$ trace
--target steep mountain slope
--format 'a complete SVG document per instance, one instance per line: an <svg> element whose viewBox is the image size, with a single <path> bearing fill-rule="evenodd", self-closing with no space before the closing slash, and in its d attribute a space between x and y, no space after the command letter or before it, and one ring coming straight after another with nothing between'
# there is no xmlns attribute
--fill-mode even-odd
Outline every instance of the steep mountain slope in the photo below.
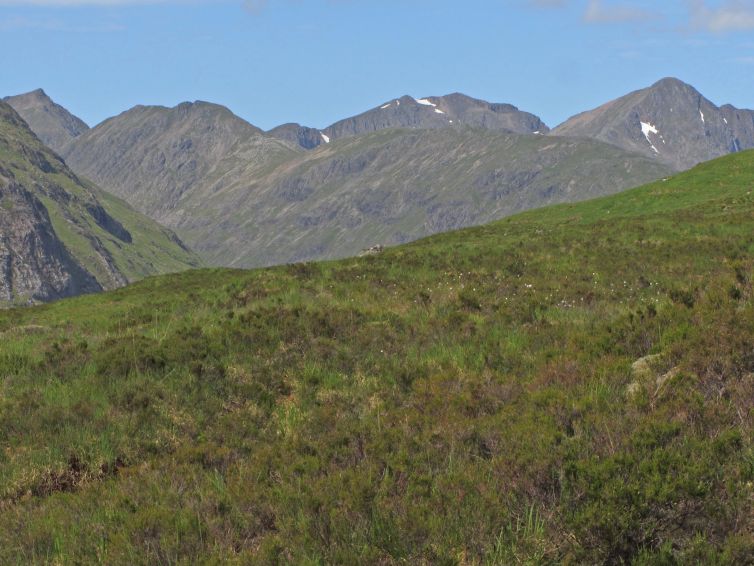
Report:
<svg viewBox="0 0 754 566"><path fill-rule="evenodd" d="M253 178L258 171L263 171L298 154L301 150L265 135L258 129L237 117L224 107L204 102L184 103L173 108L138 106L101 124L73 141L62 150L62 155L73 170L126 200L139 210L169 227L175 227L184 222L191 206L201 207L201 202L216 192L246 176Z"/></svg>
<svg viewBox="0 0 754 566"><path fill-rule="evenodd" d="M370 257L245 272L216 269L155 278L112 293L1 313L0 398L0 563L140 563L339 564L748 564L754 554L754 407L754 195L754 153L748 151L705 164L669 180L607 198L534 211L486 226L441 235Z"/></svg>
<svg viewBox="0 0 754 566"><path fill-rule="evenodd" d="M89 127L80 119L72 114L67 110L50 99L42 88L28 93L4 98L4 101L14 109L32 129L40 140L47 146L57 152L72 139L87 131Z"/></svg>
<svg viewBox="0 0 754 566"><path fill-rule="evenodd" d="M468 126L512 133L545 133L550 130L537 116L520 110L509 104L490 103L457 93L445 96L433 96L422 99L405 96L393 100L359 115L339 121L320 131L294 124L287 124L274 129L267 133L282 139L295 142L307 149L341 138L360 135L385 129L398 128L433 129L463 126Z"/></svg>
<svg viewBox="0 0 754 566"><path fill-rule="evenodd" d="M736 109L730 105L719 108L705 98L693 87L676 79L668 78L660 81L648 88L631 93L591 111L575 116L553 130L552 135L582 137L600 140L654 158L679 170L687 169L701 162L734 152L754 147L754 114L750 111Z"/></svg>
<svg viewBox="0 0 754 566"><path fill-rule="evenodd" d="M172 233L136 212L123 202L76 177L59 157L42 144L16 112L7 104L0 102L0 191L2 198L0 217L0 255L3 261L0 286L0 303L50 300L79 293L114 288L145 276L185 269L199 264L199 260Z"/></svg>
<svg viewBox="0 0 754 566"><path fill-rule="evenodd" d="M466 128L438 130L388 130L333 142L254 179L245 177L242 184L217 193L201 203L201 222L186 215L173 227L213 264L244 267L353 255L372 245L402 243L435 233L486 222L520 211L556 202L573 201L615 192L666 175L669 170L647 159L597 142L516 135Z"/></svg>
<svg viewBox="0 0 754 566"><path fill-rule="evenodd" d="M738 109L731 105L727 104L720 108L725 124L731 129L736 140L736 146L739 150L751 148L754 148L754 110L744 110Z"/></svg>

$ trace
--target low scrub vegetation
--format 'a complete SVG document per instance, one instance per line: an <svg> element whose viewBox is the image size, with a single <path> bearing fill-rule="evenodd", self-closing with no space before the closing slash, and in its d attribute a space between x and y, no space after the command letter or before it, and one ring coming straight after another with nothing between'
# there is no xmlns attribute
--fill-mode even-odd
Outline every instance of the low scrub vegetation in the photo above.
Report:
<svg viewBox="0 0 754 566"><path fill-rule="evenodd" d="M204 270L151 279L118 291L0 315L0 563L458 564L463 565L566 563L647 564L747 564L754 554L754 410L754 154L744 153L706 164L686 174L610 198L532 212L484 227L445 234L365 258L252 271Z"/></svg>

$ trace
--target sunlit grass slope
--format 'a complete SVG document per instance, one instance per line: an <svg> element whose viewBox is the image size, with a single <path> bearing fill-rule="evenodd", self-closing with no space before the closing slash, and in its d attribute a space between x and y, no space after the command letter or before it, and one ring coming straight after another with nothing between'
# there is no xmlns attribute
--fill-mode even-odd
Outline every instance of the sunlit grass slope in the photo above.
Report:
<svg viewBox="0 0 754 566"><path fill-rule="evenodd" d="M754 402L754 152L722 158L671 179L609 198L535 211L484 227L445 234L366 258L252 271L204 270L150 279L118 291L0 315L0 563L79 563L502 564L531 563L744 564L754 555Z"/></svg>

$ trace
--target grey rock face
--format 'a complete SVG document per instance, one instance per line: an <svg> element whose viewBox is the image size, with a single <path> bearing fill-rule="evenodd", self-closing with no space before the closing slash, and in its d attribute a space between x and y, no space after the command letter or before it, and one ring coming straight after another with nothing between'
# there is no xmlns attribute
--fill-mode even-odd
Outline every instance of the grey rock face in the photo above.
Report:
<svg viewBox="0 0 754 566"><path fill-rule="evenodd" d="M8 97L4 99L24 120L32 129L44 144L58 152L72 139L87 131L89 127L79 118L70 113L66 109L52 101L42 89L38 89L29 93Z"/></svg>
<svg viewBox="0 0 754 566"><path fill-rule="evenodd" d="M303 126L292 123L279 126L267 132L270 136L292 143L306 149L312 149L326 142L321 132L317 129Z"/></svg>
<svg viewBox="0 0 754 566"><path fill-rule="evenodd" d="M34 195L16 182L0 175L0 304L22 304L28 301L48 301L101 290L102 288L93 276L83 269L72 257L55 233L46 208Z"/></svg>
<svg viewBox="0 0 754 566"><path fill-rule="evenodd" d="M754 111L738 109L728 104L720 107L724 122L728 128L732 131L734 138L734 143L738 152L745 149L754 148Z"/></svg>
<svg viewBox="0 0 754 566"><path fill-rule="evenodd" d="M628 150L638 152L667 164L678 170L687 169L699 163L733 152L754 147L754 119L751 111L739 110L731 106L720 108L702 96L696 89L676 79L668 78L660 81L648 88L631 93L591 111L575 116L553 130L552 135L590 138L606 142Z"/></svg>

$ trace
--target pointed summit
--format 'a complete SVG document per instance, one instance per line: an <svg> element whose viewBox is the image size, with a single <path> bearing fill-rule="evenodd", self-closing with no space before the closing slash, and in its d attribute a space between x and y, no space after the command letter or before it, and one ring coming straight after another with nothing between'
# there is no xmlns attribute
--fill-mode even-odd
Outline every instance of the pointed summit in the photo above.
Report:
<svg viewBox="0 0 754 566"><path fill-rule="evenodd" d="M651 88L693 88L692 86L675 77L666 77L659 80L653 84Z"/></svg>
<svg viewBox="0 0 754 566"><path fill-rule="evenodd" d="M701 162L744 149L754 147L754 127L748 119L751 111L740 111L731 107L727 110L718 107L699 93L694 87L676 78L664 78L651 86L607 103L595 109L575 116L553 130L553 135L588 138L604 141L625 149L653 157L679 170L687 169ZM736 127L731 119L735 117Z"/></svg>
<svg viewBox="0 0 754 566"><path fill-rule="evenodd" d="M73 139L90 129L85 122L69 112L63 107L57 104L40 88L25 94L5 98L4 101L12 107L26 122L43 143L58 153Z"/></svg>

